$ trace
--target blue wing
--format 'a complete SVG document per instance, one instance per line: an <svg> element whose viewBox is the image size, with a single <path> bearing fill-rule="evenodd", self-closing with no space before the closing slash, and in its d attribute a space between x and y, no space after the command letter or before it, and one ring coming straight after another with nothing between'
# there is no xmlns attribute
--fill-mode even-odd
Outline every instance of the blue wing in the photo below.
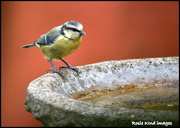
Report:
<svg viewBox="0 0 180 128"><path fill-rule="evenodd" d="M56 27L51 30L46 34L42 35L36 42L37 44L44 45L49 45L54 44L54 42L61 34L60 35L60 30L61 26L57 26L59 27Z"/></svg>

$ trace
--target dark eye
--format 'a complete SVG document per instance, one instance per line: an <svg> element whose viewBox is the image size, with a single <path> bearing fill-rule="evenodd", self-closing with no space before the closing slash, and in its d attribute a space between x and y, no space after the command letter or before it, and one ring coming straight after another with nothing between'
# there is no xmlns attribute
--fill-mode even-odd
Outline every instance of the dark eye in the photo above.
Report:
<svg viewBox="0 0 180 128"><path fill-rule="evenodd" d="M70 30L75 31L79 31L75 28L70 28Z"/></svg>
<svg viewBox="0 0 180 128"><path fill-rule="evenodd" d="M71 30L75 32L80 32L78 29L69 27L66 27L67 30Z"/></svg>

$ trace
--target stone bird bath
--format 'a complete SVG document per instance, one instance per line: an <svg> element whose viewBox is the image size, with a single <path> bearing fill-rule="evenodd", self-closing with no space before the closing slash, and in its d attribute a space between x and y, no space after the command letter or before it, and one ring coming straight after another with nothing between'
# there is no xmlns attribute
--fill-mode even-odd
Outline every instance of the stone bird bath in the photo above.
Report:
<svg viewBox="0 0 180 128"><path fill-rule="evenodd" d="M44 126L57 127L81 127L85 126L94 127L106 127L110 126L119 127L127 127L140 126L144 127L149 126L178 126L179 120L179 80L179 57L167 57L163 58L156 58L136 59L102 62L78 67L80 71L79 74L69 69L62 70L64 77L60 76L56 73L48 73L32 81L29 85L27 89L25 105L26 106L26 110L32 113L34 118L40 121Z"/></svg>

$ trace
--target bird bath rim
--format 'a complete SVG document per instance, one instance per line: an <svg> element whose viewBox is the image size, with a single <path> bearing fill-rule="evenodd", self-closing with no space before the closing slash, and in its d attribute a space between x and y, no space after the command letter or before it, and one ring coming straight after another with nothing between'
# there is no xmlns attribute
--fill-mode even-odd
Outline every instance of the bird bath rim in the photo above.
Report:
<svg viewBox="0 0 180 128"><path fill-rule="evenodd" d="M70 70L62 70L66 77L62 77L55 73L50 73L46 74L31 82L27 89L26 104L26 110L32 112L34 117L39 120L43 125L48 126L127 126L131 124L130 120L146 120L170 121L166 114L172 117L172 121L176 121L178 115L173 112L168 111L162 112L164 111L150 110L146 110L118 107L108 107L85 102L76 100L69 98L69 94L75 92L82 91L86 89L91 87L96 88L96 85L103 87L99 89L112 88L108 82L115 85L121 86L127 84L137 84L142 86L155 84L159 85L163 84L174 85L178 85L179 80L178 75L179 71L177 65L178 67L179 57L168 57L166 58L155 58L137 59L114 61L109 61L92 64L78 67L81 71L79 75L74 72ZM51 112L55 115L50 114L51 116L47 122L47 118L43 119L42 116L44 117ZM62 120L66 117L73 117L69 119ZM117 122L116 120L121 120L121 122ZM98 79L99 83L95 83ZM52 110L56 110L55 114ZM55 119L56 116L60 119ZM100 124L99 120L102 122ZM147 71L151 71L150 73ZM164 116L162 120L162 116Z"/></svg>

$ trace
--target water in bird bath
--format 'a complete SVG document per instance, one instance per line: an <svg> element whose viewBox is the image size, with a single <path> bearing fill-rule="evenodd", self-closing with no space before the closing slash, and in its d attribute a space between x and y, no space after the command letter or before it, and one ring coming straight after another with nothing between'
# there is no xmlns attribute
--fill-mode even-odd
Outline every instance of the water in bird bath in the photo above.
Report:
<svg viewBox="0 0 180 128"><path fill-rule="evenodd" d="M179 107L179 86L169 85L154 85L149 86L129 85L126 85L122 86L118 86L117 88L111 89L104 89L100 90L94 89L89 89L84 91L73 93L71 93L73 99L91 103L98 105L102 105L108 107L120 107L133 108L142 109L161 110L167 110L178 111Z"/></svg>

